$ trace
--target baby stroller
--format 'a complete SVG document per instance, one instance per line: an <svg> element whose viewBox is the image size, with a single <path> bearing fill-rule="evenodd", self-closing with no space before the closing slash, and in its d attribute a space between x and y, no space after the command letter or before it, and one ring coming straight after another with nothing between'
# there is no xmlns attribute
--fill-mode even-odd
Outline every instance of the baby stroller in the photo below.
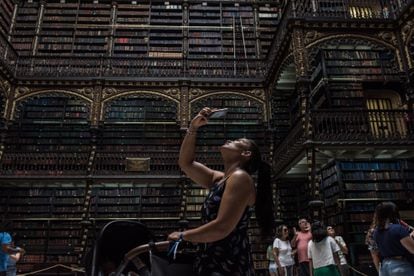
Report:
<svg viewBox="0 0 414 276"><path fill-rule="evenodd" d="M167 241L159 242L154 242L153 236L144 224L133 221L113 221L104 226L100 232L91 253L90 262L86 261L86 267L87 275L94 276L167 276L171 275L190 276L194 275L192 271L193 255L180 253L173 258L173 254L167 254L166 251L173 252L172 247L176 252L179 243L172 243Z"/></svg>

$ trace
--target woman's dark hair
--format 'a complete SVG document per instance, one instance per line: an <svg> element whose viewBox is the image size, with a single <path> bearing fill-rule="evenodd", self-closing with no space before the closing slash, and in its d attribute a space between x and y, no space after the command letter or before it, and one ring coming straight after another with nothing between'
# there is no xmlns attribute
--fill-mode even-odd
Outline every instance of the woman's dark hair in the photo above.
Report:
<svg viewBox="0 0 414 276"><path fill-rule="evenodd" d="M253 140L247 139L249 145L249 149L248 149L251 153L251 157L245 165L243 169L245 169L249 174L253 174L257 172L256 202L255 207L255 213L258 224L262 232L262 235L271 235L274 225L273 197L272 189L271 184L271 169L270 165L262 160L259 147Z"/></svg>
<svg viewBox="0 0 414 276"><path fill-rule="evenodd" d="M319 242L326 238L328 235L327 231L322 222L318 221L313 222L311 228L312 236L312 240L315 242Z"/></svg>
<svg viewBox="0 0 414 276"><path fill-rule="evenodd" d="M385 226L388 220L391 223L399 223L400 217L399 213L398 206L392 202L383 202L378 204L375 210L376 226L380 229L385 229Z"/></svg>

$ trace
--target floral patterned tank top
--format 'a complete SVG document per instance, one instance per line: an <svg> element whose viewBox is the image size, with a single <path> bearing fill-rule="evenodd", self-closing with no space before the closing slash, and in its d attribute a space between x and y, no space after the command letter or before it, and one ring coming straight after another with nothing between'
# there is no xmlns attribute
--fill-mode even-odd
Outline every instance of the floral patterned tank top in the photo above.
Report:
<svg viewBox="0 0 414 276"><path fill-rule="evenodd" d="M200 249L195 264L195 271L197 271L197 275L206 276L253 276L254 272L252 259L250 251L250 245L247 232L248 228L248 224L251 212L250 208L246 208L240 220L234 230L228 236L221 240L210 243L200 244ZM204 202L201 212L202 220L203 224L207 223L215 219L217 216L221 201L225 189L226 179L222 184L217 184L211 189Z"/></svg>

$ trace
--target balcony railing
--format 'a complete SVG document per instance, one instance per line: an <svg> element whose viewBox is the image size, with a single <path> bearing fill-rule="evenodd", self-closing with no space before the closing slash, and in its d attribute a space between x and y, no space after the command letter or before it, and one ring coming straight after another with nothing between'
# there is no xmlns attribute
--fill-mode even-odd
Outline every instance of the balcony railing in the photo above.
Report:
<svg viewBox="0 0 414 276"><path fill-rule="evenodd" d="M292 0L293 10L293 16L297 18L307 18L311 17L320 18L339 18L360 20L369 19L394 19L411 4L413 4L413 0L328 0Z"/></svg>
<svg viewBox="0 0 414 276"><path fill-rule="evenodd" d="M249 59L220 59L216 60L196 59L187 59L185 63L183 59L165 58L143 58L137 59L102 57L69 57L65 56L57 57L49 57L34 56L32 57L21 57L16 68L16 73L19 77L26 78L65 78L88 77L92 78L107 77L122 78L163 77L178 78L182 77L219 78L243 78L258 79L263 78L263 60Z"/></svg>
<svg viewBox="0 0 414 276"><path fill-rule="evenodd" d="M311 112L312 136L306 139L301 120L297 121L283 141L277 146L274 152L275 160L275 170L281 171L289 165L305 148L305 141L316 144L320 147L324 145L331 146L339 145L342 148L348 146L363 146L370 145L401 146L414 145L414 112L405 110L357 110L316 110Z"/></svg>
<svg viewBox="0 0 414 276"><path fill-rule="evenodd" d="M414 141L414 113L404 110L369 110L363 111L357 110L343 110L331 111L320 110L312 112L313 140L317 142L330 143L346 142L353 143L383 143L387 144L392 143L405 143Z"/></svg>

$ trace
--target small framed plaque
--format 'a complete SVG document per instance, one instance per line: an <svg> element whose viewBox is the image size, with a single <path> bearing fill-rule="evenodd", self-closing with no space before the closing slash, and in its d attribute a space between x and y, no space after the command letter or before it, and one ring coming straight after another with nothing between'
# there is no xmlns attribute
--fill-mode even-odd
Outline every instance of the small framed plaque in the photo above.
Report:
<svg viewBox="0 0 414 276"><path fill-rule="evenodd" d="M126 171L129 172L148 172L150 169L150 158L128 157L126 157Z"/></svg>

